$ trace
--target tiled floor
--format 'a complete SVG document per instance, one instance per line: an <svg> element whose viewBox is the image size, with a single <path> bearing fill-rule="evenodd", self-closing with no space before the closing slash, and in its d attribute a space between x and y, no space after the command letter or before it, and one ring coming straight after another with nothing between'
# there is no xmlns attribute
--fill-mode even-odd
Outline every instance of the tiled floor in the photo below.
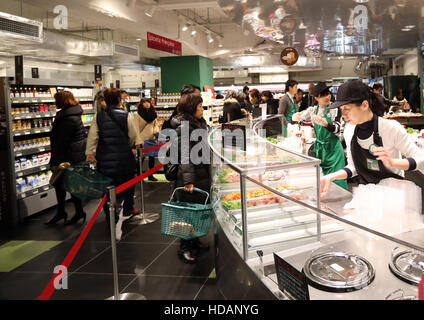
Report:
<svg viewBox="0 0 424 320"><path fill-rule="evenodd" d="M117 244L120 292L130 292L142 294L149 300L203 299L220 300L225 299L218 291L214 283L215 279L209 277L214 268L212 249L201 256L197 264L191 265L183 263L177 256L179 243L176 238L160 235L161 224L160 220L148 225L134 225L129 222L124 222L122 240ZM0 299L37 299L53 275L54 267L61 264L83 229L81 224L65 227L62 222L55 226L45 226L43 223L54 215L54 209L33 217L20 226L12 239L0 239L1 243L12 240L48 240L63 241L59 245L43 253L8 273L0 273ZM51 299L105 299L113 295L113 281L110 239L103 214L101 214L92 229L68 270L68 289L56 290ZM161 203L167 201L172 191L172 185L167 183L145 183L145 191L146 211L160 213ZM87 222L91 217L99 202L93 201L86 204ZM67 204L69 216L73 215L73 204ZM203 241L213 245L212 236L208 235ZM136 208L140 205L137 197Z"/></svg>

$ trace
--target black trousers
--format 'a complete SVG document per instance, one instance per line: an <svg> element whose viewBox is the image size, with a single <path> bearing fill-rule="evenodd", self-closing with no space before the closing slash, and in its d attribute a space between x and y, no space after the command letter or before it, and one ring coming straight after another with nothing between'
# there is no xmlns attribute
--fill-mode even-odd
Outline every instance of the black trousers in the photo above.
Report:
<svg viewBox="0 0 424 320"><path fill-rule="evenodd" d="M117 204L119 205L123 202L123 209L124 213L128 213L134 209L134 202L135 186L132 186L119 194L116 196L117 200ZM134 178L134 171L133 173L129 173L123 174L121 176L113 178L113 183L116 187ZM103 208L105 213L106 213L107 218L109 218L109 201L107 201L104 206Z"/></svg>

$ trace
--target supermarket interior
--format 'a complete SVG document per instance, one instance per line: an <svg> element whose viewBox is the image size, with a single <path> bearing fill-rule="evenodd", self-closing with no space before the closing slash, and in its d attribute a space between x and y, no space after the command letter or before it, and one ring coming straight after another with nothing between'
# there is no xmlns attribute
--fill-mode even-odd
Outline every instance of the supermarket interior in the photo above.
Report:
<svg viewBox="0 0 424 320"><path fill-rule="evenodd" d="M424 300L424 0L1 0L0 13L0 300Z"/></svg>

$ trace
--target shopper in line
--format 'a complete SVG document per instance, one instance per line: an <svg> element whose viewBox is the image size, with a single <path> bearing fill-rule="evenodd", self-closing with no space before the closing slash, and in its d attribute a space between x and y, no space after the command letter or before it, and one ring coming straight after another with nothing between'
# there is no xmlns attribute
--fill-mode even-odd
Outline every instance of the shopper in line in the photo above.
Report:
<svg viewBox="0 0 424 320"><path fill-rule="evenodd" d="M248 86L244 86L242 91L245 95L247 99L249 96L249 94L250 90Z"/></svg>
<svg viewBox="0 0 424 320"><path fill-rule="evenodd" d="M101 109L105 109L107 105L106 104L103 93L104 93L104 90L98 91L94 98L95 108L98 113Z"/></svg>
<svg viewBox="0 0 424 320"><path fill-rule="evenodd" d="M85 151L87 135L83 124L81 118L83 111L79 103L74 97L72 93L68 91L61 91L56 93L54 97L57 109L59 109L54 121L50 137L51 141L51 157L50 164L52 172L56 172L60 164L64 162L68 162L73 165L84 162L85 157L84 153ZM75 214L68 222L65 207L66 192L62 186L63 180L63 174L56 182L54 186L58 203L56 215L49 221L45 224L54 224L64 218L65 225L69 225L77 223L81 219L86 220L86 214L83 209L81 200L71 194L71 200L74 204L75 208Z"/></svg>
<svg viewBox="0 0 424 320"><path fill-rule="evenodd" d="M284 115L289 124L292 120L292 115L299 111L297 110L299 109L295 101L295 94L297 93L298 89L298 82L294 80L288 80L286 83L286 94L280 99L278 113Z"/></svg>
<svg viewBox="0 0 424 320"><path fill-rule="evenodd" d="M263 91L261 95L262 99L263 102L267 104L267 115L274 115L278 113L278 111L279 101L276 99L274 99L272 92L268 90L264 91Z"/></svg>
<svg viewBox="0 0 424 320"><path fill-rule="evenodd" d="M130 105L127 100L128 96L128 95L127 91L123 90L120 91L121 95L121 106L122 110L129 112L130 112Z"/></svg>
<svg viewBox="0 0 424 320"><path fill-rule="evenodd" d="M303 99L303 90L299 88L295 96L295 100L297 105L300 106ZM300 112L300 107L299 110Z"/></svg>
<svg viewBox="0 0 424 320"><path fill-rule="evenodd" d="M329 106L328 109L340 108L344 119L347 123L344 134L347 145L347 153L348 165L343 169L325 176L321 180L321 198L325 197L328 193L332 181L358 176L359 184L377 184L382 180L388 178L403 179L404 171L424 170L424 152L420 150L410 138L406 131L399 122L382 118L384 107L377 95L367 86L360 81L354 80L343 84L338 90L336 102Z"/></svg>
<svg viewBox="0 0 424 320"><path fill-rule="evenodd" d="M318 103L318 106L313 106L302 112L294 114L292 118L293 121L304 121L313 122L316 136L316 141L314 145L314 156L321 160L321 167L325 176L326 175L335 172L345 167L345 160L344 151L340 140L337 135L340 131L341 126L340 122L341 118L341 112L337 109L330 110L326 109L330 104L331 98L330 86L328 86L323 82L319 82L314 88L313 94ZM334 181L335 183L347 190L347 183L346 179Z"/></svg>
<svg viewBox="0 0 424 320"><path fill-rule="evenodd" d="M143 149L145 140L153 139L158 133L160 129L157 120L157 115L155 109L152 105L150 99L142 98L139 103L137 107L137 112L134 116L133 121L138 134L136 142L137 148ZM149 160L149 169L153 169L155 165L155 157L148 156ZM149 181L158 181L152 174L148 178ZM143 164L144 159L144 155L141 160Z"/></svg>
<svg viewBox="0 0 424 320"><path fill-rule="evenodd" d="M251 106L252 111L254 110L252 109L258 108L261 101L261 96L260 92L256 89L251 89L249 93L249 99Z"/></svg>
<svg viewBox="0 0 424 320"><path fill-rule="evenodd" d="M136 163L132 148L137 138L137 132L130 117L128 116L128 112L121 109L121 100L120 89L112 88L104 91L103 95L107 105L105 109L101 109L94 118L89 133L86 151L86 161L92 163L97 163L97 170L104 175L113 179L113 183L116 187L132 179L135 174ZM135 189L134 186L118 195L118 204L124 200L123 207L123 212L125 216L138 214L139 210L134 210L134 195ZM109 206L106 202L104 209L109 224Z"/></svg>
<svg viewBox="0 0 424 320"><path fill-rule="evenodd" d="M181 97L182 97L187 94L196 94L201 95L201 91L200 87L192 84L188 84L183 86L180 93ZM163 122L162 129L172 128L171 123L172 119L178 115L178 113L177 108L175 108L169 119Z"/></svg>
<svg viewBox="0 0 424 320"><path fill-rule="evenodd" d="M244 118L244 113L241 106L237 98L240 95L235 91L229 91L226 96L224 103L223 110L223 114L222 119L220 116L219 122L221 123L225 123Z"/></svg>
<svg viewBox="0 0 424 320"><path fill-rule="evenodd" d="M203 117L203 109L201 96L196 94L188 94L183 96L177 106L179 115L173 119L172 124L178 135L179 152L180 158L180 163L178 167L178 176L174 187L184 187L184 192L182 194L181 201L193 203L205 203L205 195L193 191L194 187L210 192L211 183L210 168L210 164L194 164L190 156L186 164L182 163L181 159L183 143L181 134L184 125L188 125L189 137L193 131L197 129L207 130L207 125L206 121ZM180 244L180 248L178 252L179 257L186 263L197 263L197 255L210 248L197 238L192 240L185 240L181 239ZM188 150L185 150L189 156L192 150L200 143L207 143L207 141L189 141Z"/></svg>

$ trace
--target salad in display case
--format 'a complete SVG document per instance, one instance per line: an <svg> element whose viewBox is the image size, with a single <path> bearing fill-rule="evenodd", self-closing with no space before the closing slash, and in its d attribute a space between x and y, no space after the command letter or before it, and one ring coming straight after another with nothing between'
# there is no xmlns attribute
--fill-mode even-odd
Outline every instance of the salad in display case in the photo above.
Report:
<svg viewBox="0 0 424 320"><path fill-rule="evenodd" d="M209 143L212 153L212 184L211 197L217 224L215 235L216 245L216 269L219 289L228 299L249 299L266 298L289 299L295 297L307 297L311 299L384 299L401 290L408 298L417 296L417 287L420 276L424 271L422 260L424 244L424 233L419 227L406 237L385 234L344 218L347 214L343 209L345 204L352 200L352 194L336 185L332 185L329 196L324 200L320 200L320 160L285 148L270 139L276 137L283 139L284 123L279 116L266 119L253 120L246 119L233 122L229 133L226 126L218 127L209 134ZM284 272L280 271L275 255L284 260ZM289 291L294 288L307 290L309 294L301 295ZM398 255L391 251L400 245L404 248ZM236 144L231 135L244 135ZM287 281L292 274L299 274L294 282ZM305 282L300 286L299 279Z"/></svg>

